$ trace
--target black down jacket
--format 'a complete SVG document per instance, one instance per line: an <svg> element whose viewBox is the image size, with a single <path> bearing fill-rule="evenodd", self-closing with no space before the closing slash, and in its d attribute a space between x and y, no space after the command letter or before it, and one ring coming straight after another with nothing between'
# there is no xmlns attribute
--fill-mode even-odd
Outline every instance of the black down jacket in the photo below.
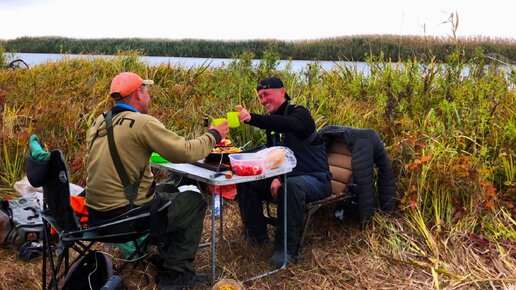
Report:
<svg viewBox="0 0 516 290"><path fill-rule="evenodd" d="M333 138L337 136L341 137L348 146L352 154L352 173L353 193L357 195L358 217L362 223L370 219L379 205L380 210L391 211L395 210L396 188L391 162L384 147L384 143L373 129L365 129L333 125L322 128L319 132L320 136L325 140L326 144L331 144ZM374 165L378 166L377 177L377 194L376 192L374 176Z"/></svg>

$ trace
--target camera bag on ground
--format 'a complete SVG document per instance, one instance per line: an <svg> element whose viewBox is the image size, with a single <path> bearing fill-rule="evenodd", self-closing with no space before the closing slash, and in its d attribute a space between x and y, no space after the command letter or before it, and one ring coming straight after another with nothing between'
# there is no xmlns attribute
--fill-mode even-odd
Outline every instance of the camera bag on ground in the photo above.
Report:
<svg viewBox="0 0 516 290"><path fill-rule="evenodd" d="M41 201L35 196L28 196L15 200L1 200L0 203L0 238L1 238L0 242L2 245L13 246L18 249L26 242L37 242L42 239L43 225L40 213L41 211Z"/></svg>

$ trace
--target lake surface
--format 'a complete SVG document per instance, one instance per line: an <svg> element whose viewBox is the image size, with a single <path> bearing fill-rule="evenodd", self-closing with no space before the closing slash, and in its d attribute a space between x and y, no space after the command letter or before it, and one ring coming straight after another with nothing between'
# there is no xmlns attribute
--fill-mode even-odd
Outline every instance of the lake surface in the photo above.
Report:
<svg viewBox="0 0 516 290"><path fill-rule="evenodd" d="M207 65L210 67L224 67L235 60L233 59L217 58L202 58L180 57L143 56L139 56L140 60L150 65L169 64L189 68ZM31 67L40 64L50 62L56 62L66 58L83 58L87 59L106 58L112 58L116 56L102 55L90 55L68 54L27 53L6 53L7 59L11 61L15 59L21 59ZM326 61L292 60L293 61L284 60L280 60L278 67L279 70L282 70L290 64L292 71L297 73L307 69L309 64L318 63L323 70L330 70L339 65L345 65L349 67L356 66L357 70L366 73L370 72L368 64L364 62ZM261 60L253 60L253 65L257 66Z"/></svg>
<svg viewBox="0 0 516 290"><path fill-rule="evenodd" d="M220 67L225 67L235 59L219 58L203 58L181 57L144 56L139 56L140 60L150 65L168 64L190 68L202 66L207 66L215 68ZM369 76L370 68L369 63L363 62L334 61L287 60L280 60L277 68L282 71L289 65L293 73L299 73L308 70L308 65L317 63L323 70L329 71L339 66L347 67ZM50 62L57 62L67 58L82 58L86 59L107 58L113 58L117 56L103 55L58 54L35 53L4 53L9 61L17 59L21 59L31 67L40 64ZM512 65L508 66L502 64L501 68L508 73L512 70L516 69L516 66ZM469 73L469 67L465 66L461 74L466 77ZM252 64L256 66L260 63L260 59L255 59Z"/></svg>

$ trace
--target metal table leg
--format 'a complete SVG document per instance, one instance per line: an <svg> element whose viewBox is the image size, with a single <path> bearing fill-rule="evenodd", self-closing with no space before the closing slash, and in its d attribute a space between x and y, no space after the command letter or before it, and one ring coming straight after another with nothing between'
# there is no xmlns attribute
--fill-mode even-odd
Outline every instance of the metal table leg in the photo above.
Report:
<svg viewBox="0 0 516 290"><path fill-rule="evenodd" d="M275 273L283 269L286 269L288 264L287 259L287 175L285 172L284 177L284 183L283 190L284 196L283 194L284 208L283 214L284 230L283 234L284 236L284 263L281 267L264 273L256 276L254 276L243 281L243 283L244 283L258 279Z"/></svg>
<svg viewBox="0 0 516 290"><path fill-rule="evenodd" d="M220 234L219 241L222 242L223 240L223 207L224 199L222 195L222 186L219 186L219 196L220 218L220 222L219 226L220 230Z"/></svg>
<svg viewBox="0 0 516 290"><path fill-rule="evenodd" d="M217 257L216 254L216 229L215 225L216 209L215 202L216 198L215 188L212 194L211 217L212 234L211 238L212 254L212 284L215 284L216 278ZM222 190L222 186L219 186L219 193L218 197L219 201L219 213L220 217L219 230L219 241L222 242L223 238L223 203Z"/></svg>
<svg viewBox="0 0 516 290"><path fill-rule="evenodd" d="M216 257L216 235L215 230L216 232L215 225L215 194L216 193L212 192L211 205L211 231L212 229L211 236L211 242L212 262L212 285L215 284L216 274L216 262L217 264Z"/></svg>
<svg viewBox="0 0 516 290"><path fill-rule="evenodd" d="M284 207L283 217L284 229L284 263L280 269L284 269L286 268L288 263L287 258L287 174L284 174L284 193L283 197Z"/></svg>

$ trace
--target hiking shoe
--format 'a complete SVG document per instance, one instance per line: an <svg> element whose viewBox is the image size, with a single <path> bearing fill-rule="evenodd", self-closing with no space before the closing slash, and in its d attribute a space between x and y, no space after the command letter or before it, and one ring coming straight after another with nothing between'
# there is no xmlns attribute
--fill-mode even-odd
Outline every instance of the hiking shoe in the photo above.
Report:
<svg viewBox="0 0 516 290"><path fill-rule="evenodd" d="M19 251L19 258L23 261L28 261L32 259L36 258L42 255L44 249L43 248L43 244L31 241L28 241L22 245Z"/></svg>
<svg viewBox="0 0 516 290"><path fill-rule="evenodd" d="M162 257L158 255L151 255L149 259L148 260L152 266L156 269L157 272L162 273L169 271L169 269L165 268L163 265L164 261Z"/></svg>
<svg viewBox="0 0 516 290"><path fill-rule="evenodd" d="M159 289L164 290L178 290L198 287L204 284L208 281L208 275L203 273L199 273L189 272L185 273L173 272L167 272L158 275L158 281Z"/></svg>
<svg viewBox="0 0 516 290"><path fill-rule="evenodd" d="M269 263L274 266L278 267L278 268L283 266L285 264L285 260L284 251L282 250L275 250L275 251L269 260ZM293 257L293 256L287 253L286 258L286 262L289 263L292 261Z"/></svg>

